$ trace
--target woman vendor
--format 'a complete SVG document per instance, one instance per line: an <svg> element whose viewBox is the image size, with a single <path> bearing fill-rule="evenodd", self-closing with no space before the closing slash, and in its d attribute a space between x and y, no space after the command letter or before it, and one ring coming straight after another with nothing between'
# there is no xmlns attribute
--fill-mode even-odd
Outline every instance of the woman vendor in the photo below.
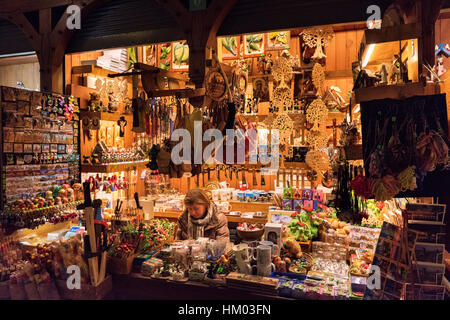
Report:
<svg viewBox="0 0 450 320"><path fill-rule="evenodd" d="M229 242L229 235L228 222L224 214L218 212L216 205L212 202L204 191L200 189L191 189L186 195L184 200L185 210L179 218L178 223L177 239L181 240L192 239L196 239L200 237L205 237L216 240Z"/></svg>

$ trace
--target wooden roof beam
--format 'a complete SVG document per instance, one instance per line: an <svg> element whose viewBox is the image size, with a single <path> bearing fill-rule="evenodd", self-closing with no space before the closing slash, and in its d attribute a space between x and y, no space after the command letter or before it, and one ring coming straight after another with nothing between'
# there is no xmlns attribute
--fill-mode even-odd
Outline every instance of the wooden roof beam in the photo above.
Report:
<svg viewBox="0 0 450 320"><path fill-rule="evenodd" d="M73 4L75 2L72 0L13 0L15 1L7 0L0 0L0 13L21 13L41 10L61 6Z"/></svg>

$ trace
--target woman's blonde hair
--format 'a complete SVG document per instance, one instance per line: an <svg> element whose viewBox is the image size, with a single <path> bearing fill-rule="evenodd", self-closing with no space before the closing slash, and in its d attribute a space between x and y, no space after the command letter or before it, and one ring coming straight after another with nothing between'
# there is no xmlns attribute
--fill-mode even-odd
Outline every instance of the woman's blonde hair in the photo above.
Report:
<svg viewBox="0 0 450 320"><path fill-rule="evenodd" d="M195 204L197 204L209 206L210 202L209 196L208 196L206 192L201 189L193 189L189 190L185 197L184 202L185 206L191 206Z"/></svg>

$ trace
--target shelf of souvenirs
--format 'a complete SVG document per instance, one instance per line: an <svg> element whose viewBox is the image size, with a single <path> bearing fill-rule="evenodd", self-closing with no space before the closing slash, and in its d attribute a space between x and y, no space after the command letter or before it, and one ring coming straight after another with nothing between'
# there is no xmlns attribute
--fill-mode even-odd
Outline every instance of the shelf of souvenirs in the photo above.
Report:
<svg viewBox="0 0 450 320"><path fill-rule="evenodd" d="M251 217L232 215L226 214L226 216L228 223L245 223L264 224L268 222L267 216L259 217ZM181 215L184 211L169 209L164 210L166 211L155 211L153 214L153 218L158 219L167 219L172 221L176 221ZM120 217L116 217L113 215L104 217L104 220L112 222L113 221L129 222L135 220L136 216L121 215Z"/></svg>
<svg viewBox="0 0 450 320"><path fill-rule="evenodd" d="M440 93L440 85L436 83L426 83L416 82L412 83L389 85L381 85L375 86L356 89L354 92L354 103L358 103L375 100L384 99L406 99L415 96L432 95Z"/></svg>
<svg viewBox="0 0 450 320"><path fill-rule="evenodd" d="M83 109L81 111L81 118L87 117L91 119L96 118L106 121L113 121L117 122L121 117L123 117L128 121L126 122L131 123L132 119L132 114L130 113L126 114L114 112L109 112L91 111Z"/></svg>
<svg viewBox="0 0 450 320"><path fill-rule="evenodd" d="M45 206L44 199L38 203L33 203L33 208L28 207L26 206L33 202L26 200L17 200L14 204L6 205L3 211L3 215L16 214L29 214L29 215L33 214L37 216L50 214L56 212L65 210L70 209L76 210L77 206L83 203L83 200L72 201L70 202L52 205L50 206Z"/></svg>
<svg viewBox="0 0 450 320"><path fill-rule="evenodd" d="M257 218L251 217L246 217L230 215L226 215L226 217L229 223L242 223L246 222L247 223L264 224L268 221L266 217ZM179 217L182 213L182 211L172 210L167 210L163 212L154 212L154 218L174 220L179 218Z"/></svg>
<svg viewBox="0 0 450 320"><path fill-rule="evenodd" d="M244 117L247 121L252 122L262 122L270 115L266 114L258 114L250 113L252 114L243 113L239 113L239 115ZM337 121L341 121L345 118L345 113L337 111L338 110L333 110L328 112L328 119L326 120L331 120L336 119ZM287 112L287 113L293 121L297 120L301 120L306 121L306 117L304 113L298 111L296 112ZM270 113L275 117L279 114L281 114L281 112L277 113Z"/></svg>
<svg viewBox="0 0 450 320"><path fill-rule="evenodd" d="M126 162L111 163L103 164L81 164L81 172L86 173L108 173L126 171L131 170L135 170L139 166L145 165L150 161L147 159L145 160L134 161Z"/></svg>

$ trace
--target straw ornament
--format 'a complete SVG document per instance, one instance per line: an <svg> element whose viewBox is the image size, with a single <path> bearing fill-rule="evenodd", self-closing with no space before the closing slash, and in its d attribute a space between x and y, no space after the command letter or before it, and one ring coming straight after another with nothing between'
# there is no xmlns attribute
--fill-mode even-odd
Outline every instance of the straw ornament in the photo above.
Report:
<svg viewBox="0 0 450 320"><path fill-rule="evenodd" d="M313 124L313 126L312 130L317 130L319 125L323 123L327 120L328 114L328 110L324 102L319 98L315 100L309 105L309 106L306 113L306 118L308 122Z"/></svg>
<svg viewBox="0 0 450 320"><path fill-rule="evenodd" d="M328 156L325 152L318 150L310 150L306 155L305 160L306 164L313 170L317 172L317 174L323 177L322 171L324 171L328 169L329 165L329 160Z"/></svg>
<svg viewBox="0 0 450 320"><path fill-rule="evenodd" d="M316 87L318 96L322 96L322 92L323 84L325 80L325 74L322 65L318 63L315 63L312 73L312 81L314 86Z"/></svg>
<svg viewBox="0 0 450 320"><path fill-rule="evenodd" d="M328 141L328 137L326 133L322 131L310 131L307 137L307 142L311 149L319 149L327 147Z"/></svg>

